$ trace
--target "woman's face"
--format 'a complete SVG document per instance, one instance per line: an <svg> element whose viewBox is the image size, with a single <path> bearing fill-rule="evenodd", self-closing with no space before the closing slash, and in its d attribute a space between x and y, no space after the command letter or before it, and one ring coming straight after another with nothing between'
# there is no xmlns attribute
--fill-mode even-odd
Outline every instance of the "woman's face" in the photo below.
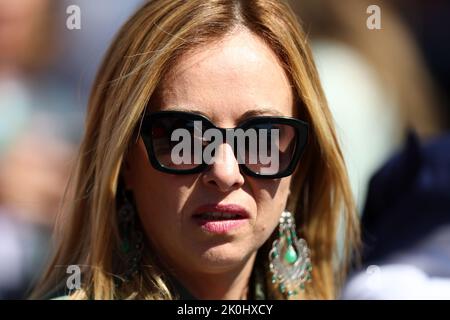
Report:
<svg viewBox="0 0 450 320"><path fill-rule="evenodd" d="M225 155L225 160L211 165L201 174L181 175L168 174L155 170L150 163L142 139L132 147L127 157L123 173L128 188L132 189L142 223L148 238L164 262L178 270L209 273L222 272L240 266L260 248L276 227L281 213L285 207L291 178L271 179L252 178L241 173L237 161L228 145L224 144L219 150ZM180 110L198 111L206 115L218 127L235 127L243 116L268 115L296 116L292 89L289 81L275 54L262 40L245 30L239 30L217 43L208 45L184 55L163 81L160 88L156 105L151 105L151 111ZM211 205L210 211L234 209L244 213L244 218L237 224L225 226L210 224L208 228L200 222L196 214L203 205ZM226 208L219 205L234 205Z"/></svg>

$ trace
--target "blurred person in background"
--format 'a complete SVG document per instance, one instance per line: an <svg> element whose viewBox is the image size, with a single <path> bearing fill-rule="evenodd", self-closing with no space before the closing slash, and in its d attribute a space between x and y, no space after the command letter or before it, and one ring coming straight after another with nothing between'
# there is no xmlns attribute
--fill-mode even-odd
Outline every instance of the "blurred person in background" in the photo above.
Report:
<svg viewBox="0 0 450 320"><path fill-rule="evenodd" d="M297 11L310 35L319 71L329 103L336 121L353 188L359 207L363 211L362 224L364 247L362 258L362 269L356 270L343 293L343 298L354 299L450 298L450 253L450 200L448 196L450 188L450 146L445 131L448 127L447 112L442 94L438 91L412 34L391 5L385 2L352 0L341 1L327 0L295 1ZM381 30L371 30L366 27L367 7L376 3L381 9ZM448 42L443 36L435 42L442 44ZM373 264L379 268L364 269Z"/></svg>
<svg viewBox="0 0 450 320"><path fill-rule="evenodd" d="M77 101L83 110L85 110L90 90L97 70L102 58L106 51L109 44L122 24L137 8L137 7L146 0L94 0L57 0L60 9L55 13L59 26L56 30L57 36L60 43L57 54L52 62L52 69L72 87L77 96ZM66 21L70 15L65 10L70 6L77 6L80 10L80 29L75 29L71 30L66 27Z"/></svg>
<svg viewBox="0 0 450 320"><path fill-rule="evenodd" d="M316 62L326 95L333 113L348 168L354 194L360 210L364 207L367 191L368 183L372 175L404 144L408 129L413 129L421 138L426 139L440 134L447 124L443 117L443 108L439 103L437 92L412 35L391 6L386 2L363 0L303 0L292 2L310 38ZM366 12L368 7L377 3L381 9L381 30L369 30L366 23L369 16Z"/></svg>
<svg viewBox="0 0 450 320"><path fill-rule="evenodd" d="M81 131L80 112L77 108L74 96L68 87L51 70L51 62L55 55L58 44L55 34L56 27L54 14L58 7L57 2L48 0L0 0L0 299L22 298L33 280L39 275L42 263L48 254L51 231L60 200L63 193L73 152Z"/></svg>
<svg viewBox="0 0 450 320"><path fill-rule="evenodd" d="M347 299L450 299L450 135L443 135L422 144L414 133L410 133L405 147L382 167L371 179L368 197L363 213L362 222L364 247L363 256L363 269L352 277L344 290L343 297Z"/></svg>
<svg viewBox="0 0 450 320"><path fill-rule="evenodd" d="M61 197L64 191L71 162L83 130L82 125L89 89L101 58L114 34L122 23L142 0L119 1L103 0L92 1L80 0L53 1L49 0L0 0L0 299L25 297L27 288L31 287L35 278L39 276L41 265L49 252L49 239ZM81 29L70 30L66 27L67 9L71 5L78 5L81 15Z"/></svg>
<svg viewBox="0 0 450 320"><path fill-rule="evenodd" d="M414 36L421 48L427 64L440 91L442 98L442 104L446 107L447 123L450 122L450 43L450 2L447 0L422 1L418 0L396 0L392 2L398 10L397 10L404 18L406 22L413 32Z"/></svg>

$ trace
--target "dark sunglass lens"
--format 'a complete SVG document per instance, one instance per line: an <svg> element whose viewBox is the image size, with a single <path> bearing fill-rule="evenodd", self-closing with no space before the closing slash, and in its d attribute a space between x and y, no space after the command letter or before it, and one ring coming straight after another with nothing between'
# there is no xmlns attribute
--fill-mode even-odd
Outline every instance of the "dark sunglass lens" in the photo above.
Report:
<svg viewBox="0 0 450 320"><path fill-rule="evenodd" d="M294 156L297 137L296 130L294 127L288 124L268 123L263 123L251 127L256 130L257 134L256 144L249 140L244 150L240 153L244 152L245 164L250 171L260 175L275 175L287 169L291 163Z"/></svg>
<svg viewBox="0 0 450 320"><path fill-rule="evenodd" d="M154 155L159 163L166 168L181 170L188 170L197 167L201 162L201 157L196 156L194 148L195 140L201 138L203 132L201 120L191 119L172 116L160 117L152 121L152 139Z"/></svg>

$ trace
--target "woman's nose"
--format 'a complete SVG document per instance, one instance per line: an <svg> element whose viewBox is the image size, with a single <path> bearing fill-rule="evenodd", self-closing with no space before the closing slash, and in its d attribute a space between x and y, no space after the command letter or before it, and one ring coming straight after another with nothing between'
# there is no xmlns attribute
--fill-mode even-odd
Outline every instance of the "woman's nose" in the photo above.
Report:
<svg viewBox="0 0 450 320"><path fill-rule="evenodd" d="M244 184L244 178L240 171L239 165L232 148L229 144L225 143L217 147L214 160L213 162L205 172L203 176L203 181L206 185L218 188L220 191L225 192L238 188Z"/></svg>

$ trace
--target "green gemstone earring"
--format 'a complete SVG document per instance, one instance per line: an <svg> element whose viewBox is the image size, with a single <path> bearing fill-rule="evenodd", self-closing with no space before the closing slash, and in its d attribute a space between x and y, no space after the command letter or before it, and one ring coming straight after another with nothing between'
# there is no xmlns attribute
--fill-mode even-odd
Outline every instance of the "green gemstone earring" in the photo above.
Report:
<svg viewBox="0 0 450 320"><path fill-rule="evenodd" d="M125 263L126 267L123 277L125 281L129 281L139 272L143 249L143 234L139 226L137 212L136 212L133 194L131 190L121 189L122 196L120 209L118 211L119 229L122 240L120 247L120 253Z"/></svg>
<svg viewBox="0 0 450 320"><path fill-rule="evenodd" d="M278 238L273 242L272 247L269 253L270 269L272 273L272 283L277 283L280 292L287 297L298 294L298 289L305 290L305 283L311 281L312 267L310 257L310 251L305 240L297 237L295 222L292 214L288 211L284 211L280 217Z"/></svg>

